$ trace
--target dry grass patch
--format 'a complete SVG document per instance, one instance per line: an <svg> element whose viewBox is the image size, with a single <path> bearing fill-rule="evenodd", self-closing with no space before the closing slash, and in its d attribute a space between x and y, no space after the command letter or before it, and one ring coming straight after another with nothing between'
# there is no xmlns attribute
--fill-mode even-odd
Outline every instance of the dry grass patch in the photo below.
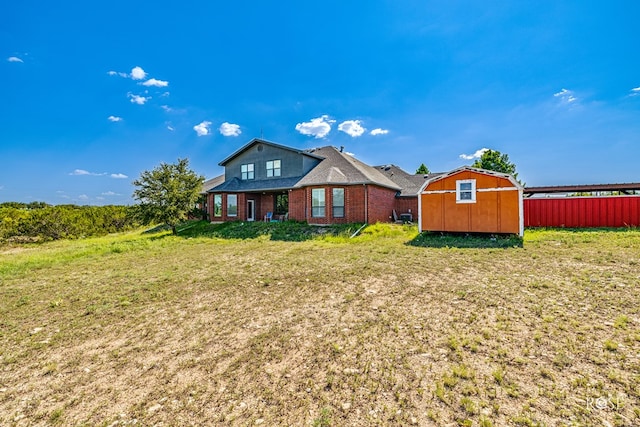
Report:
<svg viewBox="0 0 640 427"><path fill-rule="evenodd" d="M0 425L256 425L383 425L540 426L640 425L640 299L637 287L640 280L640 231L527 231L522 247L415 246L416 229L389 225L373 227L356 239L327 236L300 242L273 241L268 234L237 240L204 237L183 238L164 235L135 235L48 244L24 251L4 251L0 264Z"/></svg>

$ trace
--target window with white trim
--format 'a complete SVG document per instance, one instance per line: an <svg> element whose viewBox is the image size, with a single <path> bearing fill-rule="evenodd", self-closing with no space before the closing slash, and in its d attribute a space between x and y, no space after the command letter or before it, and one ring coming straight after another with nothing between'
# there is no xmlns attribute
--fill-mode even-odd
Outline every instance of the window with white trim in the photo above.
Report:
<svg viewBox="0 0 640 427"><path fill-rule="evenodd" d="M270 161L266 161L266 176L269 177L277 177L281 176L281 160L274 160Z"/></svg>
<svg viewBox="0 0 640 427"><path fill-rule="evenodd" d="M233 194L229 194L228 196L227 194L227 216L232 217L233 217L237 216L238 212L237 195Z"/></svg>
<svg viewBox="0 0 640 427"><path fill-rule="evenodd" d="M214 197L214 217L218 217L222 216L222 195L220 194L215 194Z"/></svg>
<svg viewBox="0 0 640 427"><path fill-rule="evenodd" d="M344 188L332 188L332 213L334 218L341 218L345 216Z"/></svg>
<svg viewBox="0 0 640 427"><path fill-rule="evenodd" d="M476 179L470 179L468 180L456 180L456 203L476 203Z"/></svg>
<svg viewBox="0 0 640 427"><path fill-rule="evenodd" d="M312 217L325 217L325 188L318 188L316 189L312 189Z"/></svg>
<svg viewBox="0 0 640 427"><path fill-rule="evenodd" d="M254 172L254 164L252 163L250 164L242 164L241 167L241 179L244 180L249 180L254 179L255 175Z"/></svg>

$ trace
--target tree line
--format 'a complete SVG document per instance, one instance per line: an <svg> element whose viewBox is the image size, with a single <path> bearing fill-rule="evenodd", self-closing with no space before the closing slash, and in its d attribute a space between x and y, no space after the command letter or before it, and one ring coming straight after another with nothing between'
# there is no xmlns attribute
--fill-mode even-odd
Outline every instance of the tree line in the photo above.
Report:
<svg viewBox="0 0 640 427"><path fill-rule="evenodd" d="M118 206L114 205L102 206L51 205L41 202L24 203L12 202L0 203L0 240L11 240L42 241L64 239L74 239L86 237L103 235L130 230L140 226L139 214L137 206Z"/></svg>
<svg viewBox="0 0 640 427"><path fill-rule="evenodd" d="M168 225L177 235L177 225L181 222L198 216L202 213L195 207L201 195L204 178L190 169L188 159L178 159L178 163L172 164L162 163L151 171L144 171L139 178L132 183L137 187L132 196L140 203L133 206L90 206L60 205L54 206L41 202L24 203L10 202L0 204L0 240L14 239L47 240L70 239L102 235L130 230L143 225L158 223ZM510 162L507 155L494 150L488 150L471 166L507 173L517 178L514 164ZM423 162L415 173L421 174L430 174L429 170Z"/></svg>

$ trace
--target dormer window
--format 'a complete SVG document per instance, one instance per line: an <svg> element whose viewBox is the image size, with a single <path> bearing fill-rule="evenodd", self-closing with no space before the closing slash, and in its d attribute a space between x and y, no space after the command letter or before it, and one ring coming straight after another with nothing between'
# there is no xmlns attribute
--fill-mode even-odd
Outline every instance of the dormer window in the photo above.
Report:
<svg viewBox="0 0 640 427"><path fill-rule="evenodd" d="M266 176L269 177L277 177L281 176L281 160L274 160L270 161L266 161Z"/></svg>
<svg viewBox="0 0 640 427"><path fill-rule="evenodd" d="M249 163L251 164L242 164L241 167L241 179L244 180L251 180L255 178L254 167L254 163Z"/></svg>

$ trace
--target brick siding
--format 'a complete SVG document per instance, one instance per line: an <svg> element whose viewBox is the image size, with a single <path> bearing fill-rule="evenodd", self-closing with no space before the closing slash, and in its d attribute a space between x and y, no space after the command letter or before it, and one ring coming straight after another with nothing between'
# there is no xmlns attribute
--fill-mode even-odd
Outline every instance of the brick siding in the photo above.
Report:
<svg viewBox="0 0 640 427"><path fill-rule="evenodd" d="M396 213L399 215L405 213L411 213L413 217L413 221L417 222L419 214L418 209L418 197L402 197L396 199L395 206Z"/></svg>
<svg viewBox="0 0 640 427"><path fill-rule="evenodd" d="M416 220L418 213L418 203L417 198L396 198L394 190L372 185L352 185L350 186L330 186L293 189L289 191L289 219L299 221L306 221L311 224L325 225L326 224L366 222L371 223L392 221L392 212L395 208L397 214L411 212ZM208 208L211 221L225 221L246 220L247 199L255 200L255 221L261 221L266 213L274 210L275 194L253 194L237 193L238 199L238 215L233 217L228 216L227 209L227 194L223 192L222 205L222 217L214 217L214 194L208 194ZM325 217L311 217L312 197L312 188L323 188L325 192ZM333 217L332 201L333 195L333 188L343 188L345 201L344 217ZM369 211L364 213L366 207Z"/></svg>
<svg viewBox="0 0 640 427"><path fill-rule="evenodd" d="M392 211L395 207L396 197L395 198L396 191L390 189L369 185L367 186L368 194L368 223L372 224L378 222L388 222L392 220Z"/></svg>

